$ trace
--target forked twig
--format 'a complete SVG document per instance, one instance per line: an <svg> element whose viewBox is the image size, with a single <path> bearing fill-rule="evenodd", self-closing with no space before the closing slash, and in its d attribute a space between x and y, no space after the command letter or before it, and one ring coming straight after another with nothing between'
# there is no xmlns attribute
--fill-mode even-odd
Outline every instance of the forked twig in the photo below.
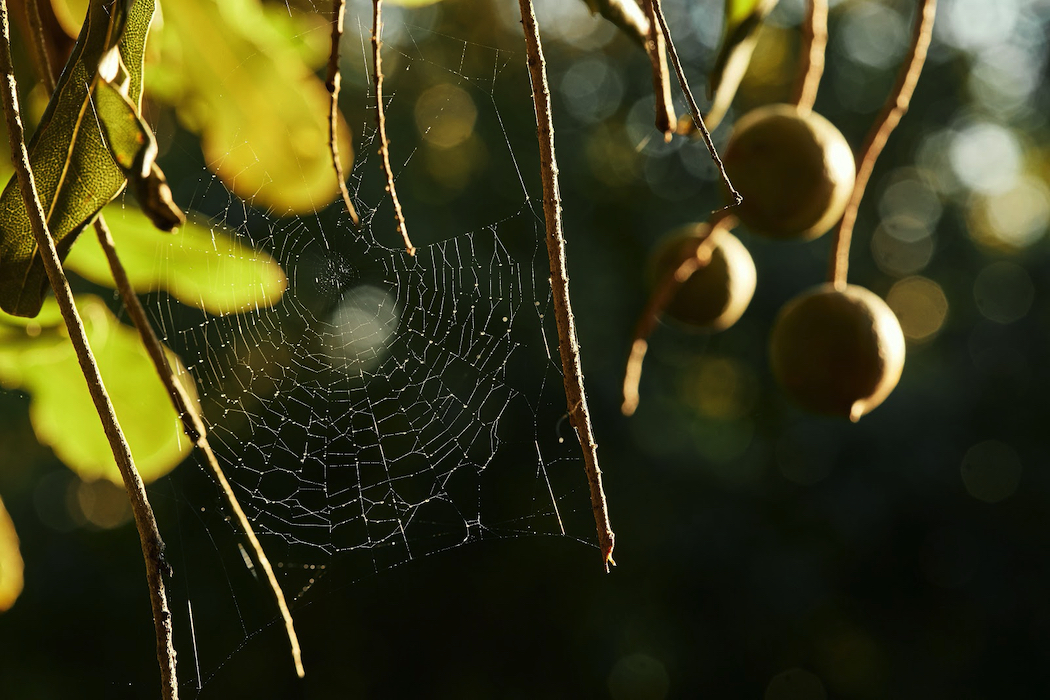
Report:
<svg viewBox="0 0 1050 700"><path fill-rule="evenodd" d="M725 186L732 201L729 206L734 206L742 202L742 197L733 186L722 162L712 141L710 133L705 124L699 108L690 88L672 39L666 19L661 6L661 0L651 0L654 11L666 40L667 48L669 54L681 87L689 105L695 125L700 131L714 163L719 171L722 181Z"/></svg>
<svg viewBox="0 0 1050 700"><path fill-rule="evenodd" d="M550 268L554 307L559 339L559 349L569 414L581 444L603 563L607 571L614 562L612 557L614 542L597 456L597 450L584 389L579 347L569 296L560 196L549 88L539 31L532 0L519 0L538 131L546 240Z"/></svg>
<svg viewBox="0 0 1050 700"><path fill-rule="evenodd" d="M829 279L838 289L846 286L850 243L860 204L875 164L885 145L889 136L907 111L926 58L931 39L936 10L936 0L924 0L917 11L909 54L899 73L895 86L866 140L859 159L855 186L835 235L829 267Z"/></svg>
<svg viewBox="0 0 1050 700"><path fill-rule="evenodd" d="M163 572L168 567L163 558L164 545L142 481L104 385L51 236L39 198L25 142L25 135L19 111L16 80L11 60L8 6L6 0L0 0L0 71L3 75L0 81L13 163L37 247L67 328L96 410L99 416L128 493L144 557L153 615L163 698L173 700L178 697L178 687L171 615L167 600Z"/></svg>
<svg viewBox="0 0 1050 700"><path fill-rule="evenodd" d="M382 24L381 20L382 0L373 0L372 46L373 50L374 80L376 95L377 119L380 143L379 151L387 181L387 188L391 195L397 224L408 254L413 256L416 250L409 237L401 205L396 192L394 177L389 156L389 143L386 131L385 112L383 102L383 76L381 64L381 38Z"/></svg>
<svg viewBox="0 0 1050 700"><path fill-rule="evenodd" d="M655 126L664 136L666 143L672 139L677 122L677 116L674 110L671 94L669 73L667 67L665 38L666 30L657 23L654 10L655 0L642 0L648 21L649 29L645 47L651 63L655 105Z"/></svg>
<svg viewBox="0 0 1050 700"><path fill-rule="evenodd" d="M694 250L675 267L666 271L656 283L636 323L632 337L631 349L624 373L622 415L629 416L634 414L640 401L639 388L642 368L648 345L648 340L658 324L660 317L671 302L681 286L693 273L707 265L711 261L712 235L718 230L731 230L736 224L736 217L723 212L715 215L713 221L696 237Z"/></svg>
<svg viewBox="0 0 1050 700"><path fill-rule="evenodd" d="M800 112L807 113L812 111L825 65L825 55L828 37L827 29L828 13L828 0L808 0L806 17L803 22L803 36L798 73L792 101L798 108Z"/></svg>
<svg viewBox="0 0 1050 700"><path fill-rule="evenodd" d="M352 202L345 180L339 155L337 132L338 120L338 99L341 87L341 71L339 65L339 50L345 14L345 0L333 0L333 13L330 51L325 85L330 95L330 103L328 119L329 139L329 151L343 202L354 225L359 226L361 221Z"/></svg>
<svg viewBox="0 0 1050 700"><path fill-rule="evenodd" d="M250 547L263 571L274 596L284 623L297 675L301 678L305 676L300 647L291 614L282 590L266 554L236 496L207 438L207 431L199 414L181 382L177 378L138 298L119 257L111 234L101 214L95 223L96 233L106 256L123 302L128 313L183 424L184 432L205 456L210 473L217 483L240 528L248 540Z"/></svg>

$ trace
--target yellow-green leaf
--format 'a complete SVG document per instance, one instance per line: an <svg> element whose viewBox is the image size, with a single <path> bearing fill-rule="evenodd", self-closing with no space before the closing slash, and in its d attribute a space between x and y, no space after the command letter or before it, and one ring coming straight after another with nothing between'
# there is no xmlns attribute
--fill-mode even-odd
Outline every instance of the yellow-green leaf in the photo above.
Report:
<svg viewBox="0 0 1050 700"><path fill-rule="evenodd" d="M725 115L745 74L756 44L756 30L776 4L777 0L725 0L725 23L722 40L709 81L709 94L713 94L712 106L705 118L706 126L713 131Z"/></svg>
<svg viewBox="0 0 1050 700"><path fill-rule="evenodd" d="M24 566L19 547L19 541L12 521L1 499L0 502L0 612L10 609L21 592L23 587L23 572Z"/></svg>
<svg viewBox="0 0 1050 700"><path fill-rule="evenodd" d="M122 482L74 351L65 334L64 325L38 329L17 342L7 335L0 337L0 386L25 391L30 395L30 418L38 440L51 447L58 458L87 481L104 478L118 484ZM77 297L77 304L105 384L143 480L149 482L169 473L189 452L191 445L183 432L181 423L134 329L121 324L101 300L92 296ZM196 390L191 378L176 354L167 351L169 361L196 404ZM5 319L0 318L0 325L9 325ZM49 298L45 306L56 304Z"/></svg>
<svg viewBox="0 0 1050 700"><path fill-rule="evenodd" d="M322 82L302 60L301 51L271 22L257 0L171 0L165 3L165 20L156 37L160 56L151 86L157 97L172 104L184 125L199 133L206 161L232 192L256 205L282 215L311 212L332 202L339 192L328 148L329 95ZM344 170L349 172L352 150L348 127L340 117L337 131Z"/></svg>
<svg viewBox="0 0 1050 700"><path fill-rule="evenodd" d="M279 264L270 255L239 242L232 233L219 226L205 226L192 221L182 226L174 236L157 236L148 218L136 209L120 207L114 203L104 211L115 242L132 284L138 293L164 289L183 302L217 315L246 311L271 306L279 301L287 285L287 279ZM86 236L70 251L65 267L98 284L115 286L105 255L95 236Z"/></svg>
<svg viewBox="0 0 1050 700"><path fill-rule="evenodd" d="M64 256L81 230L125 185L125 174L111 158L92 101L101 59L116 45L128 73L127 97L136 107L140 104L144 45L155 8L155 0L92 0L82 30L39 126L28 146L41 202L60 256ZM0 308L15 315L32 316L39 312L47 280L17 180L12 177L0 198Z"/></svg>

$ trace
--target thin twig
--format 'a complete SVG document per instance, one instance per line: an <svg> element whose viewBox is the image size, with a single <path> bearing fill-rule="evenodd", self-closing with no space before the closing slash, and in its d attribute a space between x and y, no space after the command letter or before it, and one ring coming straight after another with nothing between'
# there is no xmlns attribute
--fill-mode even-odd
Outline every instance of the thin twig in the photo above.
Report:
<svg viewBox="0 0 1050 700"><path fill-rule="evenodd" d="M95 222L95 229L125 306L160 377L183 424L184 432L205 456L209 470L217 483L240 528L247 538L250 546L265 575L276 601L285 626L297 675L301 678L305 675L300 648L292 617L282 590L266 554L236 496L207 438L207 431L199 414L186 390L175 374L120 260L110 232L101 215Z"/></svg>
<svg viewBox="0 0 1050 700"><path fill-rule="evenodd" d="M806 17L803 23L803 37L798 74L792 100L802 114L810 112L814 105L825 64L825 55L827 42L828 0L808 0Z"/></svg>
<svg viewBox="0 0 1050 700"><path fill-rule="evenodd" d="M373 0L373 11L372 39L374 74L374 81L376 96L377 116L380 144L379 151L387 182L387 188L390 193L394 207L397 225L408 254L413 256L416 250L409 237L401 205L396 192L394 178L389 155L389 141L387 136L382 86L383 78L381 63L382 0Z"/></svg>
<svg viewBox="0 0 1050 700"><path fill-rule="evenodd" d="M648 41L650 22L636 0L584 0L593 11L595 10L644 48Z"/></svg>
<svg viewBox="0 0 1050 700"><path fill-rule="evenodd" d="M597 456L597 450L584 389L579 347L570 301L561 212L561 199L558 178L549 88L537 21L531 0L519 0L538 131L546 236L555 314L559 338L559 348L569 415L581 444L603 563L607 571L614 562L612 557L614 542Z"/></svg>
<svg viewBox="0 0 1050 700"><path fill-rule="evenodd" d="M895 86L866 140L858 164L858 169L854 188L836 233L829 266L829 280L838 288L845 288L848 270L849 248L861 200L875 164L885 145L889 136L907 111L916 85L922 71L931 39L936 10L936 0L923 0L921 6L917 11L908 58L902 66Z"/></svg>
<svg viewBox="0 0 1050 700"><path fill-rule="evenodd" d="M158 660L161 672L162 698L173 700L178 697L175 649L173 643L171 614L167 602L163 573L168 567L163 558L164 545L143 484L105 388L76 307L41 206L25 143L25 135L19 112L16 81L11 61L8 7L6 0L0 0L0 24L3 28L0 43L0 70L3 74L1 85L13 163L37 246L75 350L91 396L105 432L128 493L144 556L155 630Z"/></svg>
<svg viewBox="0 0 1050 700"><path fill-rule="evenodd" d="M732 184L714 145L709 131L705 124L698 105L690 88L672 39L666 19L661 6L661 0L651 0L654 11L664 35L672 62L681 87L689 105L693 118L694 124L700 131L714 163L718 170L732 202L729 206L736 206L742 201L742 197Z"/></svg>
<svg viewBox="0 0 1050 700"><path fill-rule="evenodd" d="M55 90L55 79L47 47L43 23L38 4L40 0L25 0L30 31L33 36L33 45L37 54L44 85L49 96Z"/></svg>
<svg viewBox="0 0 1050 700"><path fill-rule="evenodd" d="M678 120L674 110L671 93L669 73L667 67L665 39L666 31L656 22L654 6L654 0L643 0L645 10L649 25L649 31L645 47L651 62L655 104L655 126L664 136L665 142L671 142Z"/></svg>
<svg viewBox="0 0 1050 700"><path fill-rule="evenodd" d="M341 73L339 65L339 51L343 28L346 0L333 0L333 13L330 51L327 69L326 87L330 95L330 106L328 118L329 140L329 149L334 170L343 201L354 225L359 227L360 221L346 185L339 154L337 132L339 114L338 107L338 99L341 87Z"/></svg>
<svg viewBox="0 0 1050 700"><path fill-rule="evenodd" d="M736 217L721 211L696 237L694 250L687 256L675 267L666 271L656 284L636 323L633 334L630 355L624 372L622 414L629 417L634 414L640 401L639 388L642 368L648 345L647 341L657 326L660 317L674 298L680 287L698 270L706 266L710 261L712 250L712 235L718 230L731 230L736 224Z"/></svg>

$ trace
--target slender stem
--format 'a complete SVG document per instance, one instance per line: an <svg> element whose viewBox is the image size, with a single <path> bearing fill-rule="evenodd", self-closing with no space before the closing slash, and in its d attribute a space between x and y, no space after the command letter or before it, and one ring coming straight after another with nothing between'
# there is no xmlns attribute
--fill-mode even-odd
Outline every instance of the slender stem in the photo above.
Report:
<svg viewBox="0 0 1050 700"><path fill-rule="evenodd" d="M674 110L671 94L669 73L667 67L665 37L665 31L656 21L654 6L654 0L643 0L644 7L649 25L649 31L645 47L651 61L655 103L655 124L657 129L664 134L665 141L670 143L677 125L677 116Z"/></svg>
<svg viewBox="0 0 1050 700"><path fill-rule="evenodd" d="M859 159L855 185L835 236L829 268L829 280L838 288L844 288L847 280L849 251L850 244L861 201L875 164L885 145L889 136L907 111L926 58L931 39L936 10L936 0L923 0L917 12L909 54L901 69L895 86L866 140Z"/></svg>
<svg viewBox="0 0 1050 700"><path fill-rule="evenodd" d="M374 82L376 95L377 119L380 142L379 151L387 181L387 188L391 195L395 212L395 218L408 255L414 255L416 250L409 237L401 205L396 192L394 178L389 155L389 143L386 131L385 111L383 101L383 76L381 62L382 0L373 0L373 14L372 39L374 74Z"/></svg>
<svg viewBox="0 0 1050 700"><path fill-rule="evenodd" d="M327 69L326 87L330 95L330 105L328 118L329 140L329 149L334 170L343 201L354 225L359 227L360 221L346 185L339 154L337 130L339 116L338 99L341 87L341 73L339 65L339 50L343 29L346 0L333 0L333 14L330 51Z"/></svg>
<svg viewBox="0 0 1050 700"><path fill-rule="evenodd" d="M693 118L694 124L700 131L714 163L718 169L722 180L733 202L728 206L734 206L742 202L742 197L733 186L714 145L709 131L705 124L698 105L690 88L672 39L666 19L661 6L661 0L651 0L653 8L667 42L667 47L681 87L689 105Z"/></svg>
<svg viewBox="0 0 1050 700"><path fill-rule="evenodd" d="M11 61L8 8L6 0L0 0L0 24L3 28L0 43L0 70L4 74L0 80L13 162L37 246L67 327L91 396L109 442L128 493L143 552L154 620L158 661L161 669L162 697L171 700L178 697L175 648L173 644L171 615L167 602L163 572L168 568L163 559L164 545L143 484L105 388L51 236L40 203L25 143L25 135L19 112L16 81Z"/></svg>
<svg viewBox="0 0 1050 700"><path fill-rule="evenodd" d="M828 37L827 29L828 13L828 0L808 0L806 17L803 23L803 37L798 74L792 102L798 106L800 112L807 113L812 111L825 65L825 55Z"/></svg>
<svg viewBox="0 0 1050 700"><path fill-rule="evenodd" d="M736 225L736 217L723 211L715 215L714 219L695 238L695 248L687 255L683 252L683 258L677 266L666 271L656 284L636 323L633 334L630 355L624 372L622 414L629 417L634 414L640 401L639 388L642 368L648 345L648 339L655 329L661 316L681 286L693 273L709 264L712 250L711 237L717 230L730 230Z"/></svg>
<svg viewBox="0 0 1050 700"><path fill-rule="evenodd" d="M593 10L597 10L600 14L619 28L628 36L644 48L649 40L650 22L635 0L584 0Z"/></svg>
<svg viewBox="0 0 1050 700"><path fill-rule="evenodd" d="M40 0L25 0L27 12L28 25L33 36L33 45L37 54L44 85L49 95L55 90L55 79L47 47L43 22L38 4Z"/></svg>
<svg viewBox="0 0 1050 700"><path fill-rule="evenodd" d="M554 309L559 337L559 348L569 415L581 444L603 563L607 572L613 560L614 535L612 531L597 456L597 449L585 395L579 346L570 302L561 210L561 202L548 81L538 26L532 0L519 0L538 131L544 212Z"/></svg>
<svg viewBox="0 0 1050 700"><path fill-rule="evenodd" d="M111 234L101 214L95 223L96 234L103 249L125 306L160 377L183 424L184 432L205 455L208 468L218 485L240 528L247 538L250 546L265 575L276 601L285 626L297 675L304 678L305 672L301 657L301 650L289 608L282 590L266 554L236 496L207 438L207 432L200 414L186 390L175 374L120 260Z"/></svg>

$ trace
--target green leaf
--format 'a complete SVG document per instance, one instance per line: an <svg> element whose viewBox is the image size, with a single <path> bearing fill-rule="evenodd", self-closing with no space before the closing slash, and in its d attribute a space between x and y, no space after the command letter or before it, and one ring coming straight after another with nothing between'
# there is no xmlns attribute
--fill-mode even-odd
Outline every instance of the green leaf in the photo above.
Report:
<svg viewBox="0 0 1050 700"><path fill-rule="evenodd" d="M267 208L279 215L312 212L332 202L339 194L328 148L329 95L323 83L303 61L301 48L263 12L259 0L172 0L165 5L165 21L150 44L160 52L156 70L151 66L151 94L173 106L184 126L200 134L206 162L233 193L261 208ZM340 117L337 131L344 170L349 172L352 150L348 127Z"/></svg>
<svg viewBox="0 0 1050 700"><path fill-rule="evenodd" d="M60 256L64 256L77 236L103 206L114 198L125 186L125 174L111 158L91 96L100 79L97 71L102 57L116 45L128 72L127 96L137 108L141 97L144 42L154 13L155 0L92 0L80 35L37 130L28 146L43 210ZM17 180L12 177L0 198L0 308L15 315L32 316L39 312L47 279L39 256Z"/></svg>
<svg viewBox="0 0 1050 700"><path fill-rule="evenodd" d="M8 389L19 389L31 394L30 417L38 441L51 447L59 459L86 480L105 478L118 484L122 482L75 354L62 325L41 329L17 341L7 336L0 337L0 385ZM169 473L188 453L192 446L182 431L182 425L134 329L120 323L100 299L85 295L76 300L105 384L143 480L149 482ZM190 376L174 353L167 351L169 361L196 403L196 392ZM0 319L0 326L11 325L8 317ZM56 305L50 298L44 308Z"/></svg>
<svg viewBox="0 0 1050 700"><path fill-rule="evenodd" d="M24 566L19 547L19 540L12 520L1 499L0 502L0 612L10 609L21 592L23 587L23 572Z"/></svg>
<svg viewBox="0 0 1050 700"><path fill-rule="evenodd" d="M715 129L725 115L745 74L757 42L756 31L766 17L776 4L777 0L725 0L725 23L722 40L709 80L709 94L713 94L712 106L704 119L709 130Z"/></svg>
<svg viewBox="0 0 1050 700"><path fill-rule="evenodd" d="M181 301L214 314L227 314L271 306L279 301L287 285L287 279L279 264L268 254L240 243L232 233L218 226L207 226L191 222L185 225L173 236L156 236L149 221L140 211L113 204L105 210L106 219L133 286L139 293L164 289ZM105 255L95 236L85 236L70 252L64 267L98 284L115 287Z"/></svg>
<svg viewBox="0 0 1050 700"><path fill-rule="evenodd" d="M144 212L158 229L169 233L185 222L185 216L174 203L165 176L155 161L158 149L154 135L126 93L127 85L126 81L118 85L113 79L104 79L97 85L94 95L94 103L113 159L124 172ZM104 62L108 62L110 56L119 69L123 68L117 52L111 50Z"/></svg>

